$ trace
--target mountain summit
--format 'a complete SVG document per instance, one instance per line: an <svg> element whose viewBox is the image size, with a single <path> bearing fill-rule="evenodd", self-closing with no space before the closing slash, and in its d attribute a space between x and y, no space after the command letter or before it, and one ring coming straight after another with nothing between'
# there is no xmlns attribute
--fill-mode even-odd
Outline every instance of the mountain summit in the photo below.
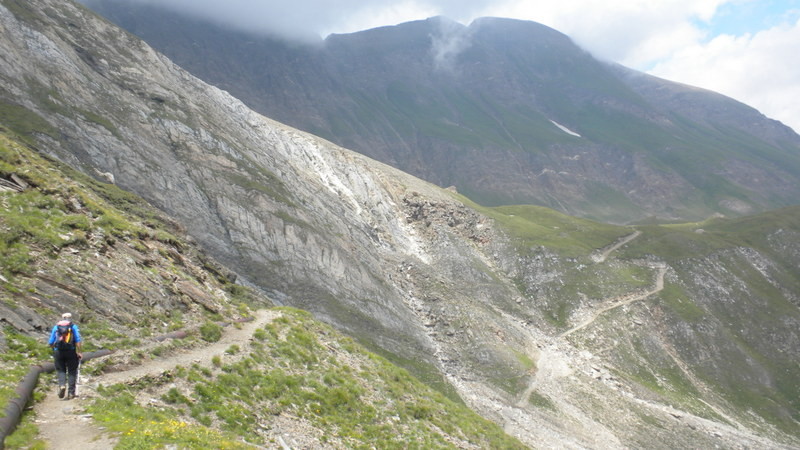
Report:
<svg viewBox="0 0 800 450"><path fill-rule="evenodd" d="M597 60L560 32L534 22L485 17L465 26L440 17L343 35L332 35L316 45L302 45L227 29L136 2L92 0L92 7L142 38L195 75L227 91L261 113L387 163L443 187L452 187L484 205L538 204L572 214L617 223L640 221L653 216L663 220L699 220L715 214L738 216L797 203L800 192L800 137L787 127L738 102L715 93L670 82Z"/></svg>

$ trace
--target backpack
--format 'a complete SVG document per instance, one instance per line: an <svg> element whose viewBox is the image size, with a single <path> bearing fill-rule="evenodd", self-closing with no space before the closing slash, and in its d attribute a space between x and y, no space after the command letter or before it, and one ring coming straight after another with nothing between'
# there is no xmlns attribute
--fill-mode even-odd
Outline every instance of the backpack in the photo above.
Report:
<svg viewBox="0 0 800 450"><path fill-rule="evenodd" d="M59 321L56 326L56 337L55 348L59 350L75 350L73 323L66 321Z"/></svg>

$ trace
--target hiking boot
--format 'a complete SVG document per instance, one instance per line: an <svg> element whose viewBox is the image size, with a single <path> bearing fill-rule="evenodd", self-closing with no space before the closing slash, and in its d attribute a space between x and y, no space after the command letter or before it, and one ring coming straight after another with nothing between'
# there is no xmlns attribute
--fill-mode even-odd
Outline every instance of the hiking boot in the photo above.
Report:
<svg viewBox="0 0 800 450"><path fill-rule="evenodd" d="M58 397L60 398L64 398L66 391L66 386L59 386L58 391Z"/></svg>
<svg viewBox="0 0 800 450"><path fill-rule="evenodd" d="M71 400L75 398L76 398L76 394L74 393L69 393L67 399L67 400Z"/></svg>

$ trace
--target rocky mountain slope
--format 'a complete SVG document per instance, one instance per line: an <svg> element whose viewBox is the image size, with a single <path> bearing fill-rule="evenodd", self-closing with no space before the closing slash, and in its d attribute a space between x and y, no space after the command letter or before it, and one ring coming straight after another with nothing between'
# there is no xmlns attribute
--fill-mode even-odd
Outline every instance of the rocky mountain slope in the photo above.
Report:
<svg viewBox="0 0 800 450"><path fill-rule="evenodd" d="M33 143L37 149L87 174L138 194L182 225L198 244L236 275L237 282L269 294L276 303L303 308L412 371L420 379L502 426L509 434L534 447L738 447L778 448L798 445L799 423L798 284L800 212L794 207L751 218L667 226L620 227L583 220L533 206L487 208L380 163L254 113L230 95L195 78L138 39L72 2L0 0L0 80L0 122ZM141 298L134 289L128 302Z"/></svg>
<svg viewBox="0 0 800 450"><path fill-rule="evenodd" d="M392 446L416 440L427 447L522 448L522 444L503 433L501 428L447 398L303 312L287 308L270 308L271 301L233 282L235 277L189 241L180 227L138 197L42 157L2 125L0 129L0 282L0 315L4 326L0 335L0 358L4 369L0 379L0 410L8 411L5 406L29 367L51 359L43 342L54 320L65 310L73 312L82 330L85 356L100 348L114 353L82 362L78 399L66 402L57 398L51 376L41 376L33 410L10 437L3 425L0 446L7 449L57 447L66 444L86 450L116 448L155 448L166 445L190 448L252 448L258 445L289 446L296 448Z"/></svg>
<svg viewBox="0 0 800 450"><path fill-rule="evenodd" d="M654 216L664 220L699 220L717 213L735 217L797 203L800 183L800 136L752 108L715 93L661 80L596 60L561 33L535 23L486 18L466 26L436 18L344 35L333 35L314 45L289 43L269 37L238 32L168 11L152 3L112 0L89 0L87 4L142 38L195 75L227 91L266 116L313 133L444 187L451 186L483 205L538 204L572 214L617 223L641 221Z"/></svg>

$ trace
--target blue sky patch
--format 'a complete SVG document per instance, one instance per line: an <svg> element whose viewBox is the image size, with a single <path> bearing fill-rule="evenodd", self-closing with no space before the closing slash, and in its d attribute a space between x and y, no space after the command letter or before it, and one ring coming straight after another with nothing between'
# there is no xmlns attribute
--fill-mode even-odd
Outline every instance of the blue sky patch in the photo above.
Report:
<svg viewBox="0 0 800 450"><path fill-rule="evenodd" d="M710 22L695 20L695 24L698 28L708 31L708 40L723 34L739 36L749 33L753 34L784 23L795 23L800 17L800 0L741 0L727 3L721 6Z"/></svg>

